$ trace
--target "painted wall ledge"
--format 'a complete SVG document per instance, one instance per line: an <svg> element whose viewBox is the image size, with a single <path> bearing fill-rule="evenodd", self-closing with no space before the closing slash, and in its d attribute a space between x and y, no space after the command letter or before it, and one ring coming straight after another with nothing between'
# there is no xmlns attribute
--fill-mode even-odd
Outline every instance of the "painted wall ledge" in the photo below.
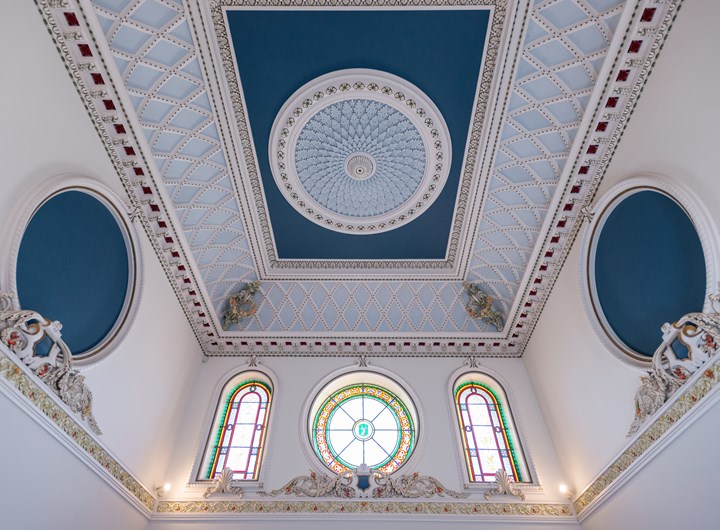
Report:
<svg viewBox="0 0 720 530"><path fill-rule="evenodd" d="M496 516L521 516L533 518L541 518L554 517L567 518L574 522L575 518L570 505L566 504L496 503L451 502L424 501L420 502L394 501L262 501L248 500L246 501L160 501L157 508L157 514L278 514L282 513L303 514L325 513L342 514L364 514L445 515L481 516L485 515Z"/></svg>
<svg viewBox="0 0 720 530"><path fill-rule="evenodd" d="M696 419L698 418L704 409L720 400L720 392L717 391L720 380L720 353L717 353L692 375L682 387L674 393L655 414L647 420L619 454L582 492L573 502L574 508L581 522L593 511L613 495L622 485L647 464L666 446Z"/></svg>
<svg viewBox="0 0 720 530"><path fill-rule="evenodd" d="M0 391L19 404L24 411L30 412L30 417L49 431L57 439L65 445L71 447L84 463L109 483L145 515L149 516L155 506L156 499L111 453L88 429L66 405L4 344L0 342ZM49 421L40 422L43 418Z"/></svg>

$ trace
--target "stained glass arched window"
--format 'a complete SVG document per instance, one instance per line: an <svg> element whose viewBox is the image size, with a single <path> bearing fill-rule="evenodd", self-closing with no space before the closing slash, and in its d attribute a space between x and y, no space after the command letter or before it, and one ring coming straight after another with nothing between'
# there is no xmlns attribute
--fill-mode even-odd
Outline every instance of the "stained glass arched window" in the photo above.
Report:
<svg viewBox="0 0 720 530"><path fill-rule="evenodd" d="M410 456L416 444L416 415L410 399L394 382L377 374L356 374L335 380L319 394L311 413L310 436L314 451L326 466L337 473L355 469L362 464L385 473L392 473L402 466Z"/></svg>
<svg viewBox="0 0 720 530"><path fill-rule="evenodd" d="M272 389L270 383L254 376L258 373L238 375L228 383L222 393L202 465L199 471L198 480L211 480L217 478L226 467L234 471L233 480L257 480L266 439L268 419L272 397Z"/></svg>
<svg viewBox="0 0 720 530"><path fill-rule="evenodd" d="M517 482L529 482L530 480L505 395L500 384L485 374L466 374L457 380L454 386L454 400L465 460L470 482L493 482L498 469L503 469Z"/></svg>

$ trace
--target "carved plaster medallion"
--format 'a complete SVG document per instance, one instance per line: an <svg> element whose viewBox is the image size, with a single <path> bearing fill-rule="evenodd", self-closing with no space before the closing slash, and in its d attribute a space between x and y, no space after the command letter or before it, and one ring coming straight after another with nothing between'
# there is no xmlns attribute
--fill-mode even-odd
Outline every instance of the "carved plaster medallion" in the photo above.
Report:
<svg viewBox="0 0 720 530"><path fill-rule="evenodd" d="M343 70L322 76L300 88L285 104L276 118L271 135L269 153L273 175L280 190L293 207L309 220L326 228L345 233L364 234L388 231L408 223L427 209L442 191L450 168L451 146L447 127L438 109L420 89L393 75L375 70Z"/></svg>

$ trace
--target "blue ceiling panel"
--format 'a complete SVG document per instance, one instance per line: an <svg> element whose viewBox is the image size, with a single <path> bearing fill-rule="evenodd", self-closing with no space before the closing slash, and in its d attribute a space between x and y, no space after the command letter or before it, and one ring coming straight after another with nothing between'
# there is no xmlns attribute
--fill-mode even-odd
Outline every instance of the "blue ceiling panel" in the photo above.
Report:
<svg viewBox="0 0 720 530"><path fill-rule="evenodd" d="M271 10L228 10L227 16L262 181L279 259L444 259L447 248L468 132L483 54L490 13L487 9L415 11L414 10L275 11ZM300 87L320 76L334 71L351 68L377 69L401 77L420 88L438 107L448 126L452 143L452 165L444 190L428 210L412 222L394 230L372 235L353 235L331 231L315 224L301 216L283 197L272 176L268 158L268 143L273 123L284 102Z"/></svg>

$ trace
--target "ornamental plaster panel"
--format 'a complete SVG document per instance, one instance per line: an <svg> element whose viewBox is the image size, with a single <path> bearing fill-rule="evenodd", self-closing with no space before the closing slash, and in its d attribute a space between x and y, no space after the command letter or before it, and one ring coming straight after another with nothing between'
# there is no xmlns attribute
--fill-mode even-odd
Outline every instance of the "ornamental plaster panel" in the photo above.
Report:
<svg viewBox="0 0 720 530"><path fill-rule="evenodd" d="M81 355L73 356L73 362L76 367L92 365L99 362L112 352L123 339L132 325L139 306L142 292L143 271L142 250L131 216L132 212L129 204L101 182L89 177L67 174L45 178L42 183L28 188L23 195L15 201L16 205L9 219L8 225L4 230L5 235L0 242L0 254L9 258L2 269L4 273L0 279L3 290L13 293L13 306L18 309L20 305L17 295L17 260L24 233L33 216L42 205L56 195L68 191L80 191L93 197L104 205L116 220L124 238L128 254L128 285L124 302L116 322L103 339L95 346Z"/></svg>
<svg viewBox="0 0 720 530"><path fill-rule="evenodd" d="M449 241L447 257L443 260L324 260L320 259L302 260L282 259L278 258L270 225L252 139L239 75L235 68L234 52L226 23L225 12L237 8L260 9L264 8L283 9L289 7L282 0L266 0L259 2L244 0L214 0L210 3L208 16L215 32L216 46L213 50L224 72L219 75L226 83L219 91L232 103L232 114L226 118L232 125L242 152L244 169L249 183L246 194L255 205L249 209L258 234L260 252L256 259L261 279L281 279L330 278L347 277L351 272L353 278L373 279L387 277L426 276L430 278L461 279L459 256L463 253L468 220L471 212L470 206L475 198L477 185L476 166L482 152L481 139L485 133L483 128L492 98L499 52L504 38L504 25L508 11L508 0L463 0L457 3L444 0L417 0L408 4L423 8L451 9L486 8L492 12L471 120L470 133L463 166L455 216ZM354 9L358 6L350 0L335 0L328 3L317 0L305 0L289 9ZM386 0L368 0L361 9L395 9L395 4Z"/></svg>

